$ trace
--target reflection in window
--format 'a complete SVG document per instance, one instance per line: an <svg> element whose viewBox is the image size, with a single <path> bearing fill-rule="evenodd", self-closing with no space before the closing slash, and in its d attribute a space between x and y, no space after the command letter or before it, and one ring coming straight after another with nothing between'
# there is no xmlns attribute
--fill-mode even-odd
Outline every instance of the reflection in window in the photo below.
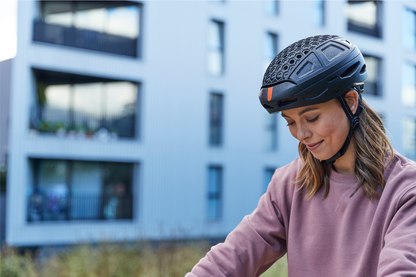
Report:
<svg viewBox="0 0 416 277"><path fill-rule="evenodd" d="M405 63L403 67L402 84L402 102L404 106L412 107L416 107L416 66L412 64L408 63Z"/></svg>
<svg viewBox="0 0 416 277"><path fill-rule="evenodd" d="M403 133L404 155L409 158L413 160L416 160L416 122L415 118L407 117L406 117L403 122Z"/></svg>
<svg viewBox="0 0 416 277"><path fill-rule="evenodd" d="M277 146L277 114L268 114L268 112L265 116L265 122L266 120L265 127L265 144L266 150L271 151L276 150Z"/></svg>
<svg viewBox="0 0 416 277"><path fill-rule="evenodd" d="M272 33L268 32L270 33L266 33L265 39L264 50L263 72L265 72L267 69L272 60L276 57L278 50L277 43L278 45L278 38L276 34Z"/></svg>
<svg viewBox="0 0 416 277"><path fill-rule="evenodd" d="M224 24L218 21L212 20L209 25L208 30L208 47L207 60L208 72L213 75L216 76L222 75L224 72Z"/></svg>
<svg viewBox="0 0 416 277"><path fill-rule="evenodd" d="M71 134L92 136L99 131L102 138L127 137L132 138L136 136L136 108L138 93L138 84L125 81L118 81L92 77L38 70L34 70L36 76L37 90L37 100L31 120L31 128L41 132L50 133Z"/></svg>
<svg viewBox="0 0 416 277"><path fill-rule="evenodd" d="M325 24L325 1L323 0L316 0L314 1L315 9L315 14L314 12L315 18L315 22L316 26L321 27L323 27Z"/></svg>
<svg viewBox="0 0 416 277"><path fill-rule="evenodd" d="M266 192L268 186L271 181L273 175L275 171L275 169L271 167L264 169L264 192Z"/></svg>
<svg viewBox="0 0 416 277"><path fill-rule="evenodd" d="M28 189L28 221L51 221L74 220L103 220L132 219L132 204L133 168L133 164L125 163L116 163L81 161L49 160L43 159L30 159L33 179Z"/></svg>
<svg viewBox="0 0 416 277"><path fill-rule="evenodd" d="M378 37L381 37L381 18L379 18L382 1L353 1L349 0L347 5L346 10L348 21L348 29L354 31Z"/></svg>
<svg viewBox="0 0 416 277"><path fill-rule="evenodd" d="M405 48L412 50L416 50L416 12L412 10L409 9L405 9L403 19L403 41Z"/></svg>
<svg viewBox="0 0 416 277"><path fill-rule="evenodd" d="M268 15L270 15L275 16L273 15L278 15L279 11L279 1L277 0L269 0L265 2L266 4L266 11Z"/></svg>
<svg viewBox="0 0 416 277"><path fill-rule="evenodd" d="M380 83L382 79L381 74L382 74L381 65L381 59L378 58L373 56L364 55L366 65L367 73L368 75L366 80L365 81L365 87L364 91L366 94L377 95L381 95L381 85Z"/></svg>
<svg viewBox="0 0 416 277"><path fill-rule="evenodd" d="M210 166L208 172L208 191L207 195L208 199L207 204L207 219L218 219L221 217L222 211L221 212L222 207L221 203L222 199L222 167L216 166Z"/></svg>
<svg viewBox="0 0 416 277"><path fill-rule="evenodd" d="M221 94L215 93L211 93L210 96L210 106L209 137L209 141L210 145L213 145L218 146L222 144L223 130L223 95Z"/></svg>
<svg viewBox="0 0 416 277"><path fill-rule="evenodd" d="M56 1L42 1L42 11L43 18L46 23L78 28L79 29L91 30L103 33L127 37L134 39L139 36L139 25L140 9L138 5L124 1L116 2L104 1L88 2L76 1L70 2L64 1L60 2Z"/></svg>

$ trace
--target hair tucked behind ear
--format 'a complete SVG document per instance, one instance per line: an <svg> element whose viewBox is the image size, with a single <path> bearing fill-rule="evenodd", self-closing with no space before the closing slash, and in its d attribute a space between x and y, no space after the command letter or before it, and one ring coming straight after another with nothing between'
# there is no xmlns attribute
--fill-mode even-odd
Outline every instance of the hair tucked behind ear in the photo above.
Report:
<svg viewBox="0 0 416 277"><path fill-rule="evenodd" d="M377 188L384 189L385 183L384 172L386 164L386 158L390 158L388 164L393 160L393 149L391 143L387 137L384 125L378 114L363 100L363 110L359 116L360 122L354 133L354 140L350 143L355 143L356 149L356 157L354 173L359 185L352 195L361 187L366 195L372 201L378 197ZM331 170L331 166L325 162L316 159L303 143L299 143L298 149L300 157L303 162L303 167L296 178L295 182L300 184L299 190L305 193L305 198L311 198L320 188L322 184L325 190L322 198L326 198L329 192L329 177Z"/></svg>

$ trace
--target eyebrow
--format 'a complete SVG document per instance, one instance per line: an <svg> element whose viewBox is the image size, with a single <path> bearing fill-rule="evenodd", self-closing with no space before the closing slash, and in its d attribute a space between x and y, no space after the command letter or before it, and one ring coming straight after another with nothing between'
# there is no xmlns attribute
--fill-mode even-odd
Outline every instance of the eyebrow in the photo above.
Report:
<svg viewBox="0 0 416 277"><path fill-rule="evenodd" d="M319 108L313 107L309 107L303 110L298 113L298 116L300 116L305 113L313 110L317 110ZM290 117L284 114L283 113L282 111L281 116L283 117L290 118Z"/></svg>

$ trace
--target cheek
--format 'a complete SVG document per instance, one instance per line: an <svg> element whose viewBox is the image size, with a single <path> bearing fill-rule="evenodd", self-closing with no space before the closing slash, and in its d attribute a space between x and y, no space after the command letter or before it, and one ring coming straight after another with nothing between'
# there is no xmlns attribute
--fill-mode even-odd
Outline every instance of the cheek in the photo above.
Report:
<svg viewBox="0 0 416 277"><path fill-rule="evenodd" d="M289 126L289 130L292 136L297 139L297 137L296 134L297 136L296 130L297 129L291 126Z"/></svg>

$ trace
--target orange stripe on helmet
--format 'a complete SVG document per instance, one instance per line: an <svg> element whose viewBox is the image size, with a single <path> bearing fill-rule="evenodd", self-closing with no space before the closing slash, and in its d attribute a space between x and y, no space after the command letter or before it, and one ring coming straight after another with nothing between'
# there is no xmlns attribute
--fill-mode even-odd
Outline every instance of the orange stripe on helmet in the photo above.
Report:
<svg viewBox="0 0 416 277"><path fill-rule="evenodd" d="M269 87L267 90L268 94L267 95L267 99L269 102L272 98L273 87Z"/></svg>

